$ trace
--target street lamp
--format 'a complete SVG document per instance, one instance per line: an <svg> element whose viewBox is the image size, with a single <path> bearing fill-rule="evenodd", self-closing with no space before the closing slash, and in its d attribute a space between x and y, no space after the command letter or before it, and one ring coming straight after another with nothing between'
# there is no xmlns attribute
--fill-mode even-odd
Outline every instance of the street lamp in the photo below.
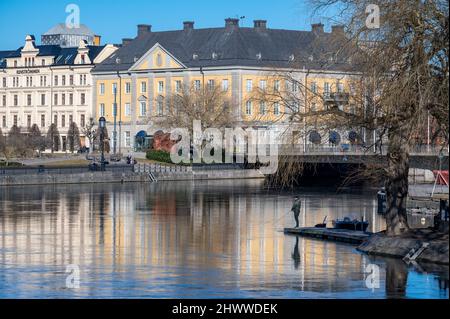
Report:
<svg viewBox="0 0 450 319"><path fill-rule="evenodd" d="M105 167L104 146L104 133L106 125L106 121L105 117L100 117L99 119L100 137L101 156L101 167L103 171Z"/></svg>

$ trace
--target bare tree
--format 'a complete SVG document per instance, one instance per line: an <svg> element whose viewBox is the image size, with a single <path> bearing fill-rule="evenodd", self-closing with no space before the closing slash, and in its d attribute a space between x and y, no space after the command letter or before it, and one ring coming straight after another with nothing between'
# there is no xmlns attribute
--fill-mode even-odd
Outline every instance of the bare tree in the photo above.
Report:
<svg viewBox="0 0 450 319"><path fill-rule="evenodd" d="M53 154L54 151L58 151L60 146L60 135L58 130L56 124L52 123L48 130L46 140L46 144L51 150Z"/></svg>
<svg viewBox="0 0 450 319"><path fill-rule="evenodd" d="M91 117L89 120L89 121L81 130L85 137L88 139L90 148L89 152L92 153L95 149L95 143L97 136L95 126L96 128L96 124L93 118Z"/></svg>
<svg viewBox="0 0 450 319"><path fill-rule="evenodd" d="M75 149L77 148L79 149L81 145L80 135L78 127L76 123L75 122L71 122L69 128L67 137L68 141L69 147L70 152L74 153Z"/></svg>
<svg viewBox="0 0 450 319"><path fill-rule="evenodd" d="M320 12L334 6L342 9L342 18L346 26L346 33L340 38L339 45L332 50L321 52L318 47L313 57L318 67L338 67L343 71L346 64L358 72L353 72L354 76L348 77L349 88L348 92L317 92L301 79L297 77L295 72L273 72L287 82L298 84L301 88L293 94L291 90L273 90L269 92L259 92L258 98L282 103L287 110L285 116L288 120L290 129L298 128L305 140L311 127L326 130L333 128L354 129L356 135L352 137L358 139L358 131L363 129L376 134L367 134L363 147L382 151L382 144L387 143L386 165L368 165L369 169L360 172L360 176L385 182L387 197L387 211L386 218L388 235L397 235L409 228L406 218L406 202L408 190L409 155L418 135L423 135L423 128L429 117L436 126L436 136L440 136L442 147L448 146L449 125L448 83L448 1L370 0L313 0L316 10ZM375 4L380 8L381 24L378 29L372 29L373 25L367 23L367 9ZM313 107L313 100L321 103L322 107ZM319 34L316 43L321 43Z"/></svg>
<svg viewBox="0 0 450 319"><path fill-rule="evenodd" d="M180 88L180 92L171 95L165 98L161 96L156 99L157 116L154 120L156 124L165 129L182 128L188 129L192 137L193 121L201 121L202 129L209 128L215 128L222 129L233 124L234 118L233 113L234 107L228 92L217 86L203 88L185 85Z"/></svg>
<svg viewBox="0 0 450 319"><path fill-rule="evenodd" d="M45 138L43 137L38 125L34 124L30 129L29 133L29 137L27 141L30 149L35 150L36 150L40 153L45 150Z"/></svg>
<svg viewBox="0 0 450 319"><path fill-rule="evenodd" d="M105 153L109 153L110 151L110 144L108 131L107 127L104 127L102 130L99 126L95 132L96 135L95 140L96 142L97 140L97 146L100 151L101 149L101 136L103 132L103 141L104 151Z"/></svg>

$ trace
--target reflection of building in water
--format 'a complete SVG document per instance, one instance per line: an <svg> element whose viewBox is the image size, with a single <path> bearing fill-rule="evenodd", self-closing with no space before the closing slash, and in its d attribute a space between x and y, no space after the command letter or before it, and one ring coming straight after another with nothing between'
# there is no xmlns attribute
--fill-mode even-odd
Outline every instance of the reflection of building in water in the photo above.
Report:
<svg viewBox="0 0 450 319"><path fill-rule="evenodd" d="M0 220L1 224L0 251L2 265L15 265L30 266L55 265L62 269L69 264L78 264L82 267L95 267L97 272L112 268L116 271L129 271L133 269L163 269L172 266L180 281L190 280L183 277L194 271L205 271L205 277L212 281L220 281L221 276L205 270L217 269L236 279L242 289L247 285L253 285L256 277L261 289L283 284L304 291L345 289L347 279L362 280L361 273L364 268L364 258L335 244L300 238L298 242L298 251L293 261L294 248L297 242L295 237L285 236L279 232L285 225L293 222L292 215L289 211L292 205L291 196L281 196L236 189L223 182L215 185L207 183L204 187L188 183L182 184L87 186L81 190L74 186L68 186L29 192L25 189L12 189L2 193ZM303 200L302 225L312 225L322 221L325 214L331 218L340 217L347 211L353 209L352 205L342 206L343 201L336 197L317 202L308 197ZM135 275L147 280L148 273L138 270ZM315 278L321 278L319 284Z"/></svg>

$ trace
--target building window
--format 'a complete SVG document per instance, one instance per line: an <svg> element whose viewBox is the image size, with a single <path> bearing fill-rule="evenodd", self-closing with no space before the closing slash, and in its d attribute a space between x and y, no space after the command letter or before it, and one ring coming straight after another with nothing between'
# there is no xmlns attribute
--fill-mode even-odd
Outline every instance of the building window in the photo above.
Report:
<svg viewBox="0 0 450 319"><path fill-rule="evenodd" d="M126 103L125 106L125 116L131 116L131 105L130 103Z"/></svg>
<svg viewBox="0 0 450 319"><path fill-rule="evenodd" d="M2 119L2 127L5 128L7 127L6 122L6 116L3 116Z"/></svg>
<svg viewBox="0 0 450 319"><path fill-rule="evenodd" d="M208 80L207 84L208 90L212 91L213 90L214 90L215 85L215 81L211 79L209 80Z"/></svg>
<svg viewBox="0 0 450 319"><path fill-rule="evenodd" d="M259 111L260 115L265 115L266 113L266 103L263 101L260 102L260 107Z"/></svg>
<svg viewBox="0 0 450 319"><path fill-rule="evenodd" d="M226 90L227 92L229 87L229 83L228 79L224 79L223 81L222 79L222 91L226 92Z"/></svg>
<svg viewBox="0 0 450 319"><path fill-rule="evenodd" d="M65 127L65 115L62 115L61 118L61 127Z"/></svg>
<svg viewBox="0 0 450 319"><path fill-rule="evenodd" d="M85 105L86 102L85 97L85 93L81 93L80 97L81 105Z"/></svg>
<svg viewBox="0 0 450 319"><path fill-rule="evenodd" d="M30 128L31 126L32 119L31 115L27 115L27 127Z"/></svg>
<svg viewBox="0 0 450 319"><path fill-rule="evenodd" d="M54 94L54 105L58 105L58 94Z"/></svg>
<svg viewBox="0 0 450 319"><path fill-rule="evenodd" d="M146 102L140 102L140 115L141 117L146 116Z"/></svg>
<svg viewBox="0 0 450 319"><path fill-rule="evenodd" d="M18 117L19 116L15 115L13 117L13 126L16 126L17 128L18 124Z"/></svg>
<svg viewBox="0 0 450 319"><path fill-rule="evenodd" d="M112 86L112 94L115 95L117 94L117 83L113 83Z"/></svg>
<svg viewBox="0 0 450 319"><path fill-rule="evenodd" d="M58 126L58 115L55 114L54 116L54 120L53 124L57 126Z"/></svg>
<svg viewBox="0 0 450 319"><path fill-rule="evenodd" d="M260 80L259 85L259 87L261 90L265 90L266 88L266 84L267 84L266 80Z"/></svg>
<svg viewBox="0 0 450 319"><path fill-rule="evenodd" d="M275 102L274 105L274 115L279 116L280 114L280 106L278 102Z"/></svg>
<svg viewBox="0 0 450 319"><path fill-rule="evenodd" d="M6 87L7 85L7 79L5 76L2 80L3 84L3 87Z"/></svg>
<svg viewBox="0 0 450 319"><path fill-rule="evenodd" d="M246 90L247 92L251 92L253 88L253 84L252 80L247 80L246 83Z"/></svg>
<svg viewBox="0 0 450 319"><path fill-rule="evenodd" d="M337 86L337 92L339 93L343 93L344 91L344 87L343 83L338 83Z"/></svg>
<svg viewBox="0 0 450 319"><path fill-rule="evenodd" d="M105 115L105 104L101 103L99 108L99 112L100 116L104 117Z"/></svg>
<svg viewBox="0 0 450 319"><path fill-rule="evenodd" d="M18 95L14 95L14 99L13 97L14 103L13 104L14 106L18 106Z"/></svg>
<svg viewBox="0 0 450 319"><path fill-rule="evenodd" d="M54 86L58 86L58 77L56 74L54 77Z"/></svg>
<svg viewBox="0 0 450 319"><path fill-rule="evenodd" d="M274 90L275 92L279 92L280 90L280 80L275 80L274 83Z"/></svg>
<svg viewBox="0 0 450 319"><path fill-rule="evenodd" d="M45 127L46 126L45 123L45 114L41 114L41 127Z"/></svg>
<svg viewBox="0 0 450 319"><path fill-rule="evenodd" d="M3 95L2 98L2 105L5 106L6 106L6 95Z"/></svg>
<svg viewBox="0 0 450 319"><path fill-rule="evenodd" d="M291 86L292 84L292 92L298 92L298 82L295 80L293 80Z"/></svg>
<svg viewBox="0 0 450 319"><path fill-rule="evenodd" d="M163 92L164 94L164 81L159 81L158 84L158 93L162 94Z"/></svg>
<svg viewBox="0 0 450 319"><path fill-rule="evenodd" d="M125 85L125 90L126 94L130 94L131 92L131 84L130 82L126 82Z"/></svg>
<svg viewBox="0 0 450 319"><path fill-rule="evenodd" d="M294 102L292 106L292 110L294 113L298 113L299 111L299 104L298 102Z"/></svg>
<svg viewBox="0 0 450 319"><path fill-rule="evenodd" d="M145 82L141 82L141 93L146 93L147 91L147 83Z"/></svg>
<svg viewBox="0 0 450 319"><path fill-rule="evenodd" d="M31 94L28 94L27 97L27 106L31 106L32 102L32 98Z"/></svg>
<svg viewBox="0 0 450 319"><path fill-rule="evenodd" d="M325 82L324 85L324 94L327 98L330 94L330 84L327 82Z"/></svg>
<svg viewBox="0 0 450 319"><path fill-rule="evenodd" d="M100 95L104 95L105 91L105 85L104 83L100 83L99 93Z"/></svg>
<svg viewBox="0 0 450 319"><path fill-rule="evenodd" d="M65 86L66 84L66 76L64 75L62 75L62 86Z"/></svg>
<svg viewBox="0 0 450 319"><path fill-rule="evenodd" d="M73 99L73 95L71 92L69 95L69 105L73 105L73 101L74 103Z"/></svg>
<svg viewBox="0 0 450 319"><path fill-rule="evenodd" d="M43 60L42 58L41 63L42 64L40 65L45 66L46 63L44 58Z"/></svg>
<svg viewBox="0 0 450 319"><path fill-rule="evenodd" d="M194 89L197 91L199 91L201 87L201 83L200 80L195 80L194 83Z"/></svg>
<svg viewBox="0 0 450 319"><path fill-rule="evenodd" d="M61 101L62 99L61 104L64 105L66 104L66 95L63 93L61 97L62 97Z"/></svg>
<svg viewBox="0 0 450 319"><path fill-rule="evenodd" d="M163 99L161 98L159 98L157 102L157 114L158 116L162 116L164 114L164 110Z"/></svg>
<svg viewBox="0 0 450 319"><path fill-rule="evenodd" d="M69 85L72 86L74 85L74 77L75 76L71 75L69 77Z"/></svg>
<svg viewBox="0 0 450 319"><path fill-rule="evenodd" d="M247 101L246 104L246 115L251 115L252 113L252 101Z"/></svg>
<svg viewBox="0 0 450 319"><path fill-rule="evenodd" d="M85 127L85 116L86 115L82 114L80 116L80 125L81 127Z"/></svg>
<svg viewBox="0 0 450 319"><path fill-rule="evenodd" d="M317 93L317 84L316 82L312 82L310 86L311 92L313 93Z"/></svg>
<svg viewBox="0 0 450 319"><path fill-rule="evenodd" d="M181 92L182 82L179 80L178 79L175 83L175 91L176 93L180 93Z"/></svg>
<svg viewBox="0 0 450 319"><path fill-rule="evenodd" d="M131 132L127 131L125 133L125 147L131 147Z"/></svg>

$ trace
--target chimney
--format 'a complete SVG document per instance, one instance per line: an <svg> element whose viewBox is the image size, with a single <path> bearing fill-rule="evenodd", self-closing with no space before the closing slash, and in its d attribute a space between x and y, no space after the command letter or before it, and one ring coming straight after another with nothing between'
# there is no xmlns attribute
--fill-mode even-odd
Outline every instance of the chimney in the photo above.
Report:
<svg viewBox="0 0 450 319"><path fill-rule="evenodd" d="M312 26L312 32L316 34L323 33L324 33L324 25L321 23L318 23L310 25Z"/></svg>
<svg viewBox="0 0 450 319"><path fill-rule="evenodd" d="M151 25L149 25L141 24L137 26L138 32L138 37L139 37L148 33L151 32Z"/></svg>
<svg viewBox="0 0 450 319"><path fill-rule="evenodd" d="M94 42L93 40L94 46L100 46L101 44L101 36L99 35L94 35Z"/></svg>
<svg viewBox="0 0 450 319"><path fill-rule="evenodd" d="M332 34L339 35L343 35L345 32L344 25L335 25L333 26L332 27Z"/></svg>
<svg viewBox="0 0 450 319"><path fill-rule="evenodd" d="M123 38L122 41L122 46L125 46L132 42L133 39L127 38Z"/></svg>
<svg viewBox="0 0 450 319"><path fill-rule="evenodd" d="M258 30L266 30L267 28L267 21L265 20L254 20L254 28Z"/></svg>
<svg viewBox="0 0 450 319"><path fill-rule="evenodd" d="M194 28L194 22L192 21L185 21L184 23L183 21L184 31L186 31L193 30Z"/></svg>
<svg viewBox="0 0 450 319"><path fill-rule="evenodd" d="M234 30L239 28L239 19L230 18L226 18L228 19L225 19L225 28L228 30Z"/></svg>

